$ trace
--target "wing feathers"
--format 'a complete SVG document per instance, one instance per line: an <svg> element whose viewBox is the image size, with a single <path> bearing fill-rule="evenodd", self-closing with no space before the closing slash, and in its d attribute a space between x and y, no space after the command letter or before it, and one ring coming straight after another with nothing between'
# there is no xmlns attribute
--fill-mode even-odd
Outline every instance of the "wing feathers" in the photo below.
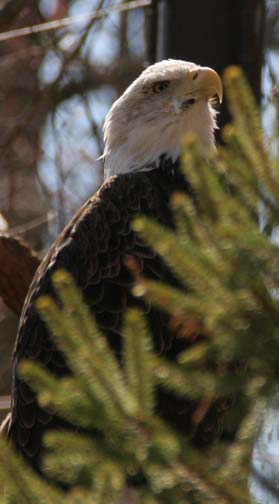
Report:
<svg viewBox="0 0 279 504"><path fill-rule="evenodd" d="M146 214L167 225L173 225L167 199L177 185L177 181L173 175L160 174L157 169L153 172L141 173L110 178L95 195L86 202L58 238L37 271L28 294L21 319L14 357L15 369L21 359L27 357L41 362L59 376L67 372L63 358L55 348L47 329L34 310L34 301L42 294L53 294L51 276L56 269L63 268L69 270L82 291L85 300L88 304L100 328L105 331L114 350L118 353L121 346L120 337L123 314L127 306L140 304L149 315L151 326L154 332L155 348L167 348L169 337L164 334L167 330L165 320L163 325L158 313L152 311L150 306L133 297L131 290L134 280L126 265L126 258L130 256L136 263L138 270L154 278L165 278L167 270L158 255L135 234L132 225L134 217L138 214ZM55 419L50 415L39 408L33 394L17 375L15 370L12 418L10 434L21 451L38 467L42 444L42 436L46 426L55 426Z"/></svg>

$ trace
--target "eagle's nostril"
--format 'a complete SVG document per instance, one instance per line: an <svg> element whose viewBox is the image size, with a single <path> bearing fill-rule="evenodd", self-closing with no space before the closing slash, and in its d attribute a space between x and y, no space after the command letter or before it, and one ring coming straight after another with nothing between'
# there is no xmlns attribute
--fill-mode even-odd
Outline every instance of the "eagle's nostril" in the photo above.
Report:
<svg viewBox="0 0 279 504"><path fill-rule="evenodd" d="M191 98L187 100L185 100L182 104L182 109L183 111L187 109L193 105L194 103L195 105L196 100L195 98Z"/></svg>

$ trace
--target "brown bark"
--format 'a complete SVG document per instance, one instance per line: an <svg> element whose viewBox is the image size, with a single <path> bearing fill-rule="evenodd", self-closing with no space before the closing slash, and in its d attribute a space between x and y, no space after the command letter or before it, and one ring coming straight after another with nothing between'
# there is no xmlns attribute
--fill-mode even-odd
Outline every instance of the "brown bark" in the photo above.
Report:
<svg viewBox="0 0 279 504"><path fill-rule="evenodd" d="M35 272L40 262L39 258L29 246L23 241L17 238L7 235L0 234L0 293L5 303L15 314L20 315L27 292Z"/></svg>

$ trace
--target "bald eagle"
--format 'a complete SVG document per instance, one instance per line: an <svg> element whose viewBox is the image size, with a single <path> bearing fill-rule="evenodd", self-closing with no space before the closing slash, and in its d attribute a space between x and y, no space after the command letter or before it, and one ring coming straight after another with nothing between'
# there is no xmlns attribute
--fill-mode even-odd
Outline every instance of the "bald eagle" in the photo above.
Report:
<svg viewBox="0 0 279 504"><path fill-rule="evenodd" d="M133 296L131 289L134 280L126 264L126 256L133 256L144 276L175 282L171 273L156 252L146 245L132 228L132 222L137 214L146 214L166 226L174 227L168 200L174 191L183 191L191 195L191 188L179 170L179 159L183 137L190 132L196 135L206 150L214 147L214 131L216 127L216 113L211 100L216 96L222 101L222 81L213 69L183 61L164 60L146 68L112 106L104 122L104 137L105 145L103 157L105 180L99 191L86 202L59 236L38 268L30 287L21 316L14 354L14 368L11 419L9 434L17 448L35 468L39 467L42 450L42 437L45 430L60 424L56 417L40 408L35 395L17 374L18 365L24 358L36 360L60 377L69 372L63 357L57 350L50 334L36 312L35 303L39 296L53 293L51 278L54 271L60 268L68 270L74 278L99 326L103 331L117 355L121 354L121 333L123 314L126 308L139 303ZM210 441L209 423L213 421L206 417L194 430L192 420L193 406L166 394L161 391L158 395L158 411L165 419L200 444ZM172 360L183 347L183 342L170 333L165 315L142 301L154 339L154 348Z"/></svg>

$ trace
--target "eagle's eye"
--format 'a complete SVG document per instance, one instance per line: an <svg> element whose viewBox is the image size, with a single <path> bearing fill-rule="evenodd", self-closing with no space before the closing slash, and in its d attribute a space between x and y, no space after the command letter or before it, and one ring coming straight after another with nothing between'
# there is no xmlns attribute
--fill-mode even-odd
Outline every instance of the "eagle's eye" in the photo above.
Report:
<svg viewBox="0 0 279 504"><path fill-rule="evenodd" d="M170 82L168 81L161 81L154 83L152 86L152 91L155 93L159 93L163 91L168 87Z"/></svg>

